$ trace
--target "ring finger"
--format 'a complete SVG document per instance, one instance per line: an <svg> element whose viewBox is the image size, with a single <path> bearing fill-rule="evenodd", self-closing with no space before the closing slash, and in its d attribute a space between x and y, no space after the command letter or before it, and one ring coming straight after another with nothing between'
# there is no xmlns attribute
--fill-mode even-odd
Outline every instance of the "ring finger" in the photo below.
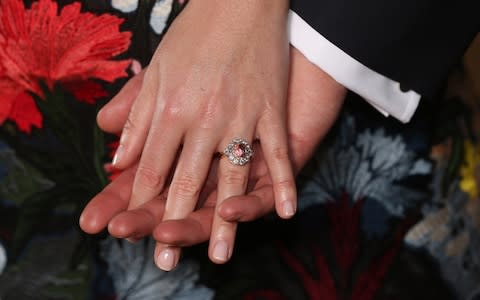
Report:
<svg viewBox="0 0 480 300"><path fill-rule="evenodd" d="M253 153L253 149L246 139L235 138L230 141L224 141L223 145L227 145L222 156L219 163L217 195L216 210L225 199L232 196L243 195L246 190L248 182L250 166L249 161L252 157ZM219 264L227 262L232 255L235 238L237 223L225 221L215 212L212 227L209 249L209 256L212 261ZM253 137L253 133L241 135L251 141Z"/></svg>

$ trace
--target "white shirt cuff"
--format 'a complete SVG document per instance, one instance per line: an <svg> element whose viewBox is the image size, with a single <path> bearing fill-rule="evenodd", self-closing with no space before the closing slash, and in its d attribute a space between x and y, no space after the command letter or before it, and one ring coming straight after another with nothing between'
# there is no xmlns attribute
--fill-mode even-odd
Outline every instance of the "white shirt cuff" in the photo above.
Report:
<svg viewBox="0 0 480 300"><path fill-rule="evenodd" d="M353 58L329 41L319 33L294 12L290 10L289 17L289 32L291 45L297 49L311 62L320 68L338 82L350 90L358 94L386 116L391 115L402 122L409 122L417 107L421 96L414 91L409 91L405 92L401 91L399 82L390 79L381 74L377 73Z"/></svg>

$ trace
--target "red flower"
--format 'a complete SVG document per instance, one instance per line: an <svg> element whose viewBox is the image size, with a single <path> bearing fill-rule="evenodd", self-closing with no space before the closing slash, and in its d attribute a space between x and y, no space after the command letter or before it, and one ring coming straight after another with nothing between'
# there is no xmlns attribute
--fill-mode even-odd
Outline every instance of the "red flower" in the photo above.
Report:
<svg viewBox="0 0 480 300"><path fill-rule="evenodd" d="M43 119L35 104L34 100L30 94L26 92L23 92L13 97L12 98L12 106L10 110L9 119L14 120L20 130L24 132L30 133L32 125L38 128L41 128Z"/></svg>
<svg viewBox="0 0 480 300"><path fill-rule="evenodd" d="M81 12L81 4L76 2L66 6L58 13L57 3L51 0L40 0L32 4L31 9L26 9L21 0L2 0L0 6L0 125L8 119L15 122L21 131L30 132L32 126L42 127L41 115L34 103L33 99L26 101L31 93L42 96L41 81L49 88L59 83L66 89L75 87L72 92L78 100L92 103L96 98L105 96L105 91L91 79L97 79L110 82L127 75L126 70L131 61L127 60L117 61L110 60L128 49L131 35L129 32L120 32L119 27L123 20L115 16L106 14L98 16L87 12ZM93 92L80 91L79 87L93 87ZM18 99L23 101L21 105L16 104Z"/></svg>
<svg viewBox="0 0 480 300"><path fill-rule="evenodd" d="M365 199L361 199L357 201L352 205L346 193L343 193L340 200L327 204L326 207L331 224L330 237L339 269L340 269L341 283L342 288L345 288L351 268L358 256L360 240L360 224L361 212L364 205Z"/></svg>
<svg viewBox="0 0 480 300"><path fill-rule="evenodd" d="M286 262L292 269L296 273L300 276L304 285L305 291L308 295L308 299L315 300L320 300L324 299L333 300L338 300L337 292L334 280L324 256L321 253L317 246L314 246L315 266L318 272L318 279L314 279L300 261L289 252L287 248L280 245L279 249Z"/></svg>
<svg viewBox="0 0 480 300"><path fill-rule="evenodd" d="M118 169L114 167L112 163L106 163L102 166L104 167L104 171L107 173L108 177L109 180L112 181L116 179L121 173L121 170Z"/></svg>
<svg viewBox="0 0 480 300"><path fill-rule="evenodd" d="M313 255L312 266L306 267L302 261L298 258L282 243L278 244L278 249L284 261L294 273L298 275L302 283L307 299L316 300L337 300L341 299L356 300L367 300L376 299L378 293L383 284L388 272L401 248L406 230L411 225L403 224L396 230L395 238L384 252L364 266L360 259L359 244L362 238L360 229L361 213L365 200L358 200L351 204L347 194L343 194L341 199L326 206L330 222L330 241L332 245L335 259L334 264L329 265L325 256L318 244L313 243L309 246ZM281 292L271 289L252 291L243 298L247 300L254 299L277 300L282 300ZM310 273L313 266L315 273ZM358 265L362 265L360 271Z"/></svg>

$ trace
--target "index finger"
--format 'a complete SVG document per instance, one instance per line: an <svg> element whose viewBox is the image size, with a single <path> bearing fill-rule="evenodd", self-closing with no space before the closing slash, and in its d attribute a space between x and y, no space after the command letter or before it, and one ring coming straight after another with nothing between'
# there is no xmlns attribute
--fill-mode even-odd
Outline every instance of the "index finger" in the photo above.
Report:
<svg viewBox="0 0 480 300"><path fill-rule="evenodd" d="M128 206L136 169L136 165L135 165L125 170L113 181L109 184L87 204L80 217L79 224L83 231L92 234L98 233L107 227L110 220L119 213L126 210Z"/></svg>

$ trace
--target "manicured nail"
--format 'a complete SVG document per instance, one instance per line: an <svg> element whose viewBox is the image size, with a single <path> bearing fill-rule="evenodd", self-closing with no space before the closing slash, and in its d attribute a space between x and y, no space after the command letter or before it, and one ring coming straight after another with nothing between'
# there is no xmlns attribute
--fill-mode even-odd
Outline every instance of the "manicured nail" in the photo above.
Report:
<svg viewBox="0 0 480 300"><path fill-rule="evenodd" d="M171 271L175 266L175 254L173 250L169 248L166 248L161 251L157 258L156 262L158 267L163 270L166 271Z"/></svg>
<svg viewBox="0 0 480 300"><path fill-rule="evenodd" d="M284 201L282 205L283 212L285 217L291 217L295 214L295 210L292 203L289 201Z"/></svg>
<svg viewBox="0 0 480 300"><path fill-rule="evenodd" d="M112 164L114 166L118 163L121 158L122 155L124 151L124 145L120 144L119 147L118 147L113 159Z"/></svg>
<svg viewBox="0 0 480 300"><path fill-rule="evenodd" d="M226 262L228 258L228 244L227 242L223 240L220 240L216 242L213 249L212 256L215 259L222 262Z"/></svg>

